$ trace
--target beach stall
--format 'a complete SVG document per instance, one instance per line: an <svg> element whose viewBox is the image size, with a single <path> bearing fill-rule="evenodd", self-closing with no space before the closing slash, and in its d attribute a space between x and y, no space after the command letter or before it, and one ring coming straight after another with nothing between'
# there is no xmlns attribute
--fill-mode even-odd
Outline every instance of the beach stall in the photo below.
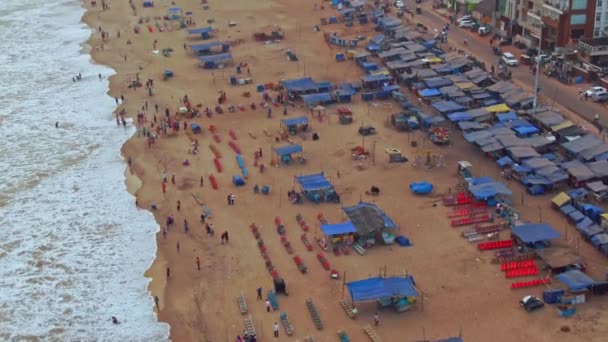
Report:
<svg viewBox="0 0 608 342"><path fill-rule="evenodd" d="M212 37L213 31L212 27L208 25L208 27L197 28L193 29L188 29L188 35L199 35L203 39L209 39Z"/></svg>
<svg viewBox="0 0 608 342"><path fill-rule="evenodd" d="M221 68L225 65L232 63L233 59L231 53L223 53L221 54L206 56L199 57L199 63L202 68L207 69L212 69Z"/></svg>
<svg viewBox="0 0 608 342"><path fill-rule="evenodd" d="M326 92L328 93L320 93L312 94L300 95L300 97L309 109L313 109L317 106L331 104L336 102L336 97L332 93Z"/></svg>
<svg viewBox="0 0 608 342"><path fill-rule="evenodd" d="M573 249L566 247L547 247L549 248L536 249L535 254L550 268L553 273L558 274L573 269L577 269L584 268L585 264L583 258L578 255Z"/></svg>
<svg viewBox="0 0 608 342"><path fill-rule="evenodd" d="M484 201L490 206L494 206L499 201L501 197L507 196L511 196L512 192L502 183L493 181L483 183L471 185L468 188L468 190L474 198L480 201Z"/></svg>
<svg viewBox="0 0 608 342"><path fill-rule="evenodd" d="M586 296L585 294L596 282L586 274L579 270L572 270L558 274L555 278L567 287L567 289L571 294L563 297L562 298L562 303L577 304L581 304L586 302Z"/></svg>
<svg viewBox="0 0 608 342"><path fill-rule="evenodd" d="M315 203L326 202L330 202L339 203L340 201L339 195L336 193L333 184L325 176L323 172L319 173L299 176L295 176L295 179L300 188L300 191L306 198Z"/></svg>
<svg viewBox="0 0 608 342"><path fill-rule="evenodd" d="M301 145L297 144L293 144L289 145L283 146L273 148L278 158L277 160L284 164L288 165L292 162L294 158L299 157L302 163L306 162L303 156L303 150Z"/></svg>
<svg viewBox="0 0 608 342"><path fill-rule="evenodd" d="M403 312L408 310L415 303L419 293L416 288L414 280L412 276L407 276L403 277L391 277L387 278L377 277L364 279L347 283L346 285L350 294L353 305L366 302L376 302L377 306L381 308L392 308L397 312Z"/></svg>
<svg viewBox="0 0 608 342"><path fill-rule="evenodd" d="M355 239L356 229L350 221L346 221L341 223L333 224L325 223L327 224L321 224L321 230L324 235L327 239L323 239L319 243L323 246L328 246L330 243L334 249L339 248L345 246L350 246L354 243Z"/></svg>
<svg viewBox="0 0 608 342"><path fill-rule="evenodd" d="M574 158L578 158L581 153L585 150L587 150L603 144L602 140L598 138L592 134L588 134L579 138L562 144L561 146L564 151L570 156Z"/></svg>
<svg viewBox="0 0 608 342"><path fill-rule="evenodd" d="M390 75L383 75L380 74L376 75L367 75L361 78L362 84L363 87L369 89L378 89L383 87L384 86L389 84L392 80L392 76Z"/></svg>
<svg viewBox="0 0 608 342"><path fill-rule="evenodd" d="M213 42L206 43L200 44L190 45L190 48L193 53L198 56L202 56L209 55L225 53L230 50L230 44L224 43L217 41Z"/></svg>
<svg viewBox="0 0 608 342"><path fill-rule="evenodd" d="M287 80L282 80L278 83L287 91L289 96L293 96L294 97L300 95L320 93L326 93L330 92L331 88L331 82L315 82L311 77L306 77L304 78L295 79Z"/></svg>
<svg viewBox="0 0 608 342"><path fill-rule="evenodd" d="M309 120L307 116L301 116L299 117L289 118L281 120L282 128L286 129L291 135L295 135L299 131L307 131L309 127Z"/></svg>
<svg viewBox="0 0 608 342"><path fill-rule="evenodd" d="M524 224L512 227L511 230L512 235L518 245L521 245L535 249L544 248L549 246L551 241L558 238L562 235L550 225L545 223L541 223L539 224Z"/></svg>
<svg viewBox="0 0 608 342"><path fill-rule="evenodd" d="M166 10L166 16L171 20L180 20L183 15L183 11L181 8L177 7L171 7Z"/></svg>
<svg viewBox="0 0 608 342"><path fill-rule="evenodd" d="M596 176L594 172L586 165L578 160L575 159L570 161L562 163L561 166L568 174L570 178L569 180L572 185L576 187L582 186L587 182L593 180Z"/></svg>
<svg viewBox="0 0 608 342"><path fill-rule="evenodd" d="M375 245L377 240L382 239L383 244L392 244L395 237L392 232L397 226L391 218L387 215L378 207L374 204L365 202L361 202L354 206L343 208L343 211L353 224L357 230L357 245L363 248L367 248Z"/></svg>

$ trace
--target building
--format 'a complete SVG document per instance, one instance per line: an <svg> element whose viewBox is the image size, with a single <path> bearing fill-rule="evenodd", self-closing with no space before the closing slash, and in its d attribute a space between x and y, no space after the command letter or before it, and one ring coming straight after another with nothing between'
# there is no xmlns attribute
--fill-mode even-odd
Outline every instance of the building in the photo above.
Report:
<svg viewBox="0 0 608 342"><path fill-rule="evenodd" d="M595 19L593 37L596 38L604 37L608 37L608 0L596 0Z"/></svg>
<svg viewBox="0 0 608 342"><path fill-rule="evenodd" d="M581 39L592 38L594 33L596 1L608 1L608 0L521 0L518 24L522 27L521 40L526 44L530 46L538 46L538 40L542 34L542 48L547 49L554 49L558 47L563 47Z"/></svg>
<svg viewBox="0 0 608 342"><path fill-rule="evenodd" d="M581 56L585 60L592 64L598 65L608 63L608 37L601 37L603 38L588 39L584 39L580 40L577 44L577 48L579 51Z"/></svg>

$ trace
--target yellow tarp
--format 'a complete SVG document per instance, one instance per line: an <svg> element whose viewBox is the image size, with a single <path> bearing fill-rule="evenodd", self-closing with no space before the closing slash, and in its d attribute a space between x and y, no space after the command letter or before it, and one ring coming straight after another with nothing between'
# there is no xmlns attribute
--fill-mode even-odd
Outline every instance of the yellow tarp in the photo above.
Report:
<svg viewBox="0 0 608 342"><path fill-rule="evenodd" d="M558 207L561 207L568 203L571 199L565 192L561 192L553 198L552 199L552 203Z"/></svg>
<svg viewBox="0 0 608 342"><path fill-rule="evenodd" d="M371 74L372 75L388 75L390 74L388 70L379 70L381 71L377 71Z"/></svg>
<svg viewBox="0 0 608 342"><path fill-rule="evenodd" d="M486 107L485 106L485 110L491 113L498 113L507 112L511 110L511 108L505 104L496 104L498 105L494 105Z"/></svg>
<svg viewBox="0 0 608 342"><path fill-rule="evenodd" d="M462 90L465 90L470 89L475 87L475 84L471 82L462 82L460 83L456 83L455 86Z"/></svg>
<svg viewBox="0 0 608 342"><path fill-rule="evenodd" d="M553 132L557 132L564 129L574 126L574 123L569 120L566 121L562 123L551 127L551 129Z"/></svg>
<svg viewBox="0 0 608 342"><path fill-rule="evenodd" d="M349 59L353 59L354 57L358 52L355 50L347 50L346 53L347 58Z"/></svg>
<svg viewBox="0 0 608 342"><path fill-rule="evenodd" d="M443 61L440 58L436 57L432 57L428 58L425 58L421 61L428 63L440 63Z"/></svg>

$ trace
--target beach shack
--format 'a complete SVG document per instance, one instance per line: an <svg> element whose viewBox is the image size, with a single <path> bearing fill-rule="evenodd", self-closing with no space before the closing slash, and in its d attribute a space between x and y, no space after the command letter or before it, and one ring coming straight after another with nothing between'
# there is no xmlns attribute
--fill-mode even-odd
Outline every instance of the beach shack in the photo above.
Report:
<svg viewBox="0 0 608 342"><path fill-rule="evenodd" d="M289 145L276 147L275 146L274 151L277 157L277 161L279 161L283 164L290 165L294 158L299 157L302 162L304 162L303 150L301 145L297 144L293 144Z"/></svg>
<svg viewBox="0 0 608 342"><path fill-rule="evenodd" d="M512 237L518 245L536 249L544 248L549 246L551 241L558 238L562 235L550 225L545 223L541 223L537 224L524 224L515 226L511 228Z"/></svg>
<svg viewBox="0 0 608 342"><path fill-rule="evenodd" d="M375 245L378 239L382 239L382 243L391 244L395 241L392 232L397 226L394 221L379 208L375 204L366 202L361 202L354 206L342 208L345 214L357 230L357 244L365 248L370 247Z"/></svg>
<svg viewBox="0 0 608 342"><path fill-rule="evenodd" d="M212 69L221 68L225 65L232 63L233 59L231 53L223 53L215 55L203 56L199 57L199 63L202 68L207 69Z"/></svg>
<svg viewBox="0 0 608 342"><path fill-rule="evenodd" d="M553 273L557 274L574 269L584 269L585 265L583 258L578 255L573 249L566 247L546 247L548 248L536 249L535 254L550 268Z"/></svg>
<svg viewBox="0 0 608 342"><path fill-rule="evenodd" d="M295 176L295 180L299 186L301 192L306 198L315 203L328 202L340 203L340 198L333 185L323 172L299 176Z"/></svg>
<svg viewBox="0 0 608 342"><path fill-rule="evenodd" d="M217 41L213 42L206 43L200 44L190 45L190 48L195 55L200 56L211 55L216 54L227 53L230 49L230 44L224 43Z"/></svg>
<svg viewBox="0 0 608 342"><path fill-rule="evenodd" d="M282 80L278 83L285 89L290 97L294 97L300 95L322 93L326 93L330 92L331 88L331 82L315 82L311 77L307 77L303 78L286 80Z"/></svg>
<svg viewBox="0 0 608 342"><path fill-rule="evenodd" d="M299 117L289 118L281 120L282 127L286 129L291 135L295 135L299 131L307 131L309 127L309 120L307 116L301 116Z"/></svg>
<svg viewBox="0 0 608 342"><path fill-rule="evenodd" d="M416 301L419 294L412 276L407 276L403 277L393 277L385 278L379 277L369 278L351 282L346 284L352 301L353 305L366 302L376 302L377 306L381 308L392 308L397 312L403 312L409 310Z"/></svg>
<svg viewBox="0 0 608 342"><path fill-rule="evenodd" d="M585 150L587 150L603 144L603 142L593 134L587 134L577 139L567 142L563 143L561 146L563 150L567 153L567 155L573 158L579 158L581 153Z"/></svg>
<svg viewBox="0 0 608 342"><path fill-rule="evenodd" d="M181 8L177 7L171 7L166 10L166 16L171 20L179 20L183 16L183 12Z"/></svg>
<svg viewBox="0 0 608 342"><path fill-rule="evenodd" d="M512 192L502 183L496 182L490 178L490 181L485 182L477 184L473 184L468 187L468 190L475 199L479 201L485 201L489 206L493 206L500 201L502 197L511 196Z"/></svg>
<svg viewBox="0 0 608 342"><path fill-rule="evenodd" d="M199 28L192 29L188 29L188 35L200 35L201 38L207 40L205 39L210 39L212 36L213 30L211 26Z"/></svg>
<svg viewBox="0 0 608 342"><path fill-rule="evenodd" d="M309 109L313 109L315 106L322 105L331 104L336 102L336 97L331 93L327 92L325 93L320 93L312 94L300 95L300 97Z"/></svg>
<svg viewBox="0 0 608 342"><path fill-rule="evenodd" d="M576 159L565 162L560 165L568 174L570 178L569 181L572 186L577 187L583 186L587 182L593 180L596 176L594 172L586 165L580 161Z"/></svg>
<svg viewBox="0 0 608 342"><path fill-rule="evenodd" d="M565 286L568 293L567 295L562 296L562 303L567 304L581 304L586 302L586 294L596 282L586 274L579 270L571 270L569 271L558 274L555 278Z"/></svg>
<svg viewBox="0 0 608 342"><path fill-rule="evenodd" d="M321 224L321 230L323 234L328 240L324 243L330 242L334 249L339 248L343 246L351 246L355 241L355 235L357 231L351 221L346 221L341 223L331 224L327 223Z"/></svg>
<svg viewBox="0 0 608 342"><path fill-rule="evenodd" d="M392 80L392 76L390 75L374 74L376 75L367 75L361 78L362 84L363 87L367 89L379 89L386 85L390 85L389 84Z"/></svg>

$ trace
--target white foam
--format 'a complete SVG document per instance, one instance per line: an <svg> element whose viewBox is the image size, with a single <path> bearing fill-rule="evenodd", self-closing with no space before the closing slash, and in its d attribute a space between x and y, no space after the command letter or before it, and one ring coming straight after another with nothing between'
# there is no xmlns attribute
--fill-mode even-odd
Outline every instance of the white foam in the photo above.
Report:
<svg viewBox="0 0 608 342"><path fill-rule="evenodd" d="M81 43L89 37L90 30L79 22L83 11L76 0L59 0L44 2L33 0L1 0L0 5L0 30L3 34L4 53L0 55L0 87L4 93L0 100L0 171L0 221L0 340L32 336L43 340L162 341L168 338L169 326L157 322L153 309L153 302L147 290L148 279L142 277L156 253L154 233L159 229L149 212L135 210L133 198L126 191L124 183L124 164L119 155L120 146L133 132L133 128L117 127L110 116L115 102L106 95L108 81L99 81L96 74L111 75L112 69L90 63L90 56L80 54ZM80 72L85 78L73 84L71 77ZM122 324L112 325L110 316L117 316ZM56 121L61 125L59 129L53 128Z"/></svg>

